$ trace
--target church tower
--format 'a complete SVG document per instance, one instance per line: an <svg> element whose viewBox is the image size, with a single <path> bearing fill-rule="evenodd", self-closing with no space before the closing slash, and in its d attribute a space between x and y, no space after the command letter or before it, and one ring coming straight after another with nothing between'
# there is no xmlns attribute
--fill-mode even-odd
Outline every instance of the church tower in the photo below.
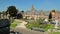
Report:
<svg viewBox="0 0 60 34"><path fill-rule="evenodd" d="M31 6L31 11L32 15L34 15L34 11L35 11L34 5Z"/></svg>

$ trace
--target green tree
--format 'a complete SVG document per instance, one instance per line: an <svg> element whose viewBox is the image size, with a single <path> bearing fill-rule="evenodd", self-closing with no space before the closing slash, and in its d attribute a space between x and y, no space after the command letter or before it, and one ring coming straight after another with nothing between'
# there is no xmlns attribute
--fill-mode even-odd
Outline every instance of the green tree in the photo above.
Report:
<svg viewBox="0 0 60 34"><path fill-rule="evenodd" d="M52 21L52 15L50 11L49 18L49 22Z"/></svg>
<svg viewBox="0 0 60 34"><path fill-rule="evenodd" d="M0 13L0 19L1 17L1 11Z"/></svg>
<svg viewBox="0 0 60 34"><path fill-rule="evenodd" d="M55 12L55 10L52 10L52 12Z"/></svg>
<svg viewBox="0 0 60 34"><path fill-rule="evenodd" d="M15 16L16 16L18 11L15 6L9 6L7 10L8 13L9 11L10 16L14 17Z"/></svg>
<svg viewBox="0 0 60 34"><path fill-rule="evenodd" d="M18 14L17 15L17 19L22 19L23 17L24 16L20 13Z"/></svg>
<svg viewBox="0 0 60 34"><path fill-rule="evenodd" d="M24 13L23 9L21 12Z"/></svg>

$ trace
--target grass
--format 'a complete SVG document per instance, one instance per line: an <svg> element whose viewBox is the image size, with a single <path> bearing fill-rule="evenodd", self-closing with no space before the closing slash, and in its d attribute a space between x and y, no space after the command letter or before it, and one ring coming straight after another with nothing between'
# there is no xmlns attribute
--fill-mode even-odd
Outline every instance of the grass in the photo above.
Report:
<svg viewBox="0 0 60 34"><path fill-rule="evenodd" d="M38 27L39 29L40 25L40 24L43 20L41 18L36 21L37 22L29 21L29 23L25 26L30 29L30 28L34 27Z"/></svg>
<svg viewBox="0 0 60 34"><path fill-rule="evenodd" d="M49 29L52 29L50 30L54 29L54 25L52 24L43 24L43 19L39 18L41 19L39 19L35 22L29 21L29 22L26 27L30 29L31 28L33 27L42 28L46 31Z"/></svg>
<svg viewBox="0 0 60 34"><path fill-rule="evenodd" d="M30 29L31 28L33 27L33 22L30 22L25 26Z"/></svg>
<svg viewBox="0 0 60 34"><path fill-rule="evenodd" d="M15 28L18 24L23 22L23 20L15 20L17 21L12 20L12 22L10 26L11 28Z"/></svg>
<svg viewBox="0 0 60 34"><path fill-rule="evenodd" d="M52 29L50 30L54 29L54 25L52 24L42 24L31 22L30 22L25 26L30 29L30 28L34 27L46 29L44 30L47 31L48 29Z"/></svg>
<svg viewBox="0 0 60 34"><path fill-rule="evenodd" d="M11 23L10 27L13 28L14 28L18 25L15 23Z"/></svg>
<svg viewBox="0 0 60 34"><path fill-rule="evenodd" d="M60 32L49 32L49 34L60 34Z"/></svg>

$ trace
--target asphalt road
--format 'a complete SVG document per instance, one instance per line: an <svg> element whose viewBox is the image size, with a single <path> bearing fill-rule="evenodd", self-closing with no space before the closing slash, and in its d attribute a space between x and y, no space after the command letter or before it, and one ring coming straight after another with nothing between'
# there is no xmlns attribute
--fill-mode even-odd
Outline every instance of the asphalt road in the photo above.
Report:
<svg viewBox="0 0 60 34"><path fill-rule="evenodd" d="M27 29L23 29L23 28L18 27L14 29L16 30L15 31L19 32L23 34L44 34L44 32L36 31Z"/></svg>

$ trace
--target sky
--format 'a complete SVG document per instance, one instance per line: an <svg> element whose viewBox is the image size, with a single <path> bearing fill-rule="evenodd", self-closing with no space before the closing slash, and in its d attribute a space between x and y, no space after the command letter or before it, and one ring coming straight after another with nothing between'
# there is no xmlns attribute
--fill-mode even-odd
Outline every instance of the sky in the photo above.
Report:
<svg viewBox="0 0 60 34"><path fill-rule="evenodd" d="M34 5L34 8L37 10L51 10L55 9L56 10L60 10L60 0L0 0L0 11L6 11L9 6L15 6L19 11L24 10L24 11L29 10L30 10L32 5Z"/></svg>

